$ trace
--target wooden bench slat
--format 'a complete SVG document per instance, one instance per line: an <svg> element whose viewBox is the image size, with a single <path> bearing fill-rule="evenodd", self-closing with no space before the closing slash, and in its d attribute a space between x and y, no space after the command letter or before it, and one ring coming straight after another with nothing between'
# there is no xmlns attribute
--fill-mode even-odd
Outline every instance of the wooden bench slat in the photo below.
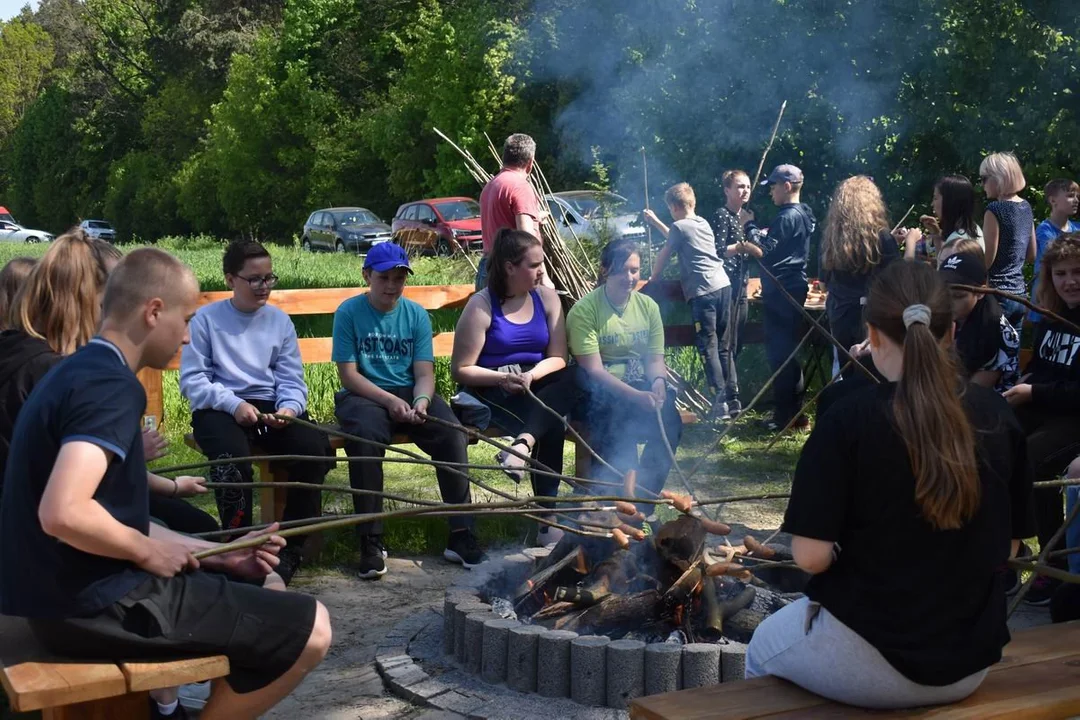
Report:
<svg viewBox="0 0 1080 720"><path fill-rule="evenodd" d="M342 302L352 297L368 293L368 287L346 287L344 288L330 288L275 290L271 293L268 304L280 308L290 315L333 314ZM424 286L416 285L405 286L403 296L416 302L428 309L451 309L463 306L474 291L472 284L456 284L452 285ZM232 297L232 291L209 291L200 293L200 306ZM361 283L361 278L357 277L357 283Z"/></svg>
<svg viewBox="0 0 1080 720"><path fill-rule="evenodd" d="M223 677L229 673L230 668L227 656L215 656L195 658L164 662L125 662L118 665L126 680L128 691L133 692L173 687Z"/></svg>
<svg viewBox="0 0 1080 720"><path fill-rule="evenodd" d="M1004 648L1002 661L989 668L991 673L1006 671L1023 665L1062 658L1080 651L1080 620L1072 622L1048 625L1027 629L1013 633L1010 643Z"/></svg>
<svg viewBox="0 0 1080 720"><path fill-rule="evenodd" d="M102 663L25 662L17 665L5 667L2 675L4 688L14 709L24 712L122 695L127 692L127 686L123 673L114 663Z"/></svg>
<svg viewBox="0 0 1080 720"><path fill-rule="evenodd" d="M681 720L748 720L785 712L801 713L829 701L792 684L774 677L763 677L734 683L725 683L704 688L660 694L634 700L629 713L632 720L667 720L672 717Z"/></svg>

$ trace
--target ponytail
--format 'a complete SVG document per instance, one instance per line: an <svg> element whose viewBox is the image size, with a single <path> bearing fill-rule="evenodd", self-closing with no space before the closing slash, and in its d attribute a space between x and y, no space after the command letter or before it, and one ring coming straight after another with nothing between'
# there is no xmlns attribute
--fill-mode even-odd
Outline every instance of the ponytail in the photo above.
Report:
<svg viewBox="0 0 1080 720"><path fill-rule="evenodd" d="M919 263L894 263L881 273L872 288L867 304L867 322L903 347L903 367L894 397L892 410L896 428L905 444L915 481L915 500L925 520L936 530L951 530L961 528L976 512L980 499L980 482L977 469L974 430L962 404L964 384L953 353L942 342L953 323L947 288L930 266Z"/></svg>

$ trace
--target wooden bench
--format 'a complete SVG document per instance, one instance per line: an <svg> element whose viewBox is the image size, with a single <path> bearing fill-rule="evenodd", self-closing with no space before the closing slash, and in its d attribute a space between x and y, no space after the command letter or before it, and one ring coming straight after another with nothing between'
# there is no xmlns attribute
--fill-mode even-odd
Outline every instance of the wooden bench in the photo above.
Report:
<svg viewBox="0 0 1080 720"><path fill-rule="evenodd" d="M148 691L219 678L229 674L229 661L224 655L159 662L74 661L57 657L40 647L24 619L0 616L0 679L13 710L20 712L40 710L44 720L138 720L149 717Z"/></svg>
<svg viewBox="0 0 1080 720"><path fill-rule="evenodd" d="M937 719L1017 718L1047 720L1080 716L1080 621L1039 627L1014 632L1012 642L1005 648L1003 660L991 668L987 678L973 695L956 704L899 711L868 711L829 701L778 678L765 677L652 696L634 700L629 711L631 720L719 720L851 718L897 718L930 717Z"/></svg>

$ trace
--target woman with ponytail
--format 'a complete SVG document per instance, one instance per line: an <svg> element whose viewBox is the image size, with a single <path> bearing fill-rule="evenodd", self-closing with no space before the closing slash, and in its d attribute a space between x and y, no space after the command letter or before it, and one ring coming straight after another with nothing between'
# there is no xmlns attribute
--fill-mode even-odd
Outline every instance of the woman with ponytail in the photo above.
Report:
<svg viewBox="0 0 1080 720"><path fill-rule="evenodd" d="M1023 432L1002 398L991 390L962 381L951 350L953 323L948 290L931 266L919 263L892 263L873 282L866 307L873 361L887 382L849 393L819 418L798 462L782 530L793 534L792 551L796 564L812 575L803 597L761 623L747 651L746 676L778 675L832 700L868 708L899 708L954 702L975 691L1009 639L1005 614L1006 560L1033 530L1029 514L1031 478Z"/></svg>

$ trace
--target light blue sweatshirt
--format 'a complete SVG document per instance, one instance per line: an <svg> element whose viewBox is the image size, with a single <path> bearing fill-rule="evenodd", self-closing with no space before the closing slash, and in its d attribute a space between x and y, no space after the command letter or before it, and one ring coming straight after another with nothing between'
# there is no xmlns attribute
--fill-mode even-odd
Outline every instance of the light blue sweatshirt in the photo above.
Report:
<svg viewBox="0 0 1080 720"><path fill-rule="evenodd" d="M211 409L233 414L244 400L273 400L279 409L290 408L300 415L306 408L307 392L295 328L289 316L280 309L269 305L250 313L238 311L229 300L222 300L200 308L190 323L190 344L183 348L181 360L180 391L189 400L192 410Z"/></svg>

